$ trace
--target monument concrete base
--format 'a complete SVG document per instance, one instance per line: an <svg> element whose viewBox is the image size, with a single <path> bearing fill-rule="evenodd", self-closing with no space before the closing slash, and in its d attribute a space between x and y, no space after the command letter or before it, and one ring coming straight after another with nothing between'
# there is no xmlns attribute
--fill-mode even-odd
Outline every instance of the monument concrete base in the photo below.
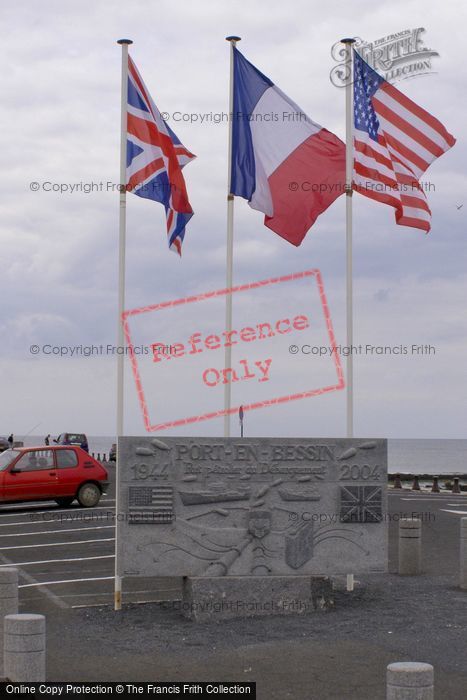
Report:
<svg viewBox="0 0 467 700"><path fill-rule="evenodd" d="M312 613L318 610L328 609L333 606L332 583L327 576L221 576L219 577L184 577L183 584L182 610L185 617L194 621L203 622L207 621L216 622L230 619L261 616L300 614Z"/></svg>

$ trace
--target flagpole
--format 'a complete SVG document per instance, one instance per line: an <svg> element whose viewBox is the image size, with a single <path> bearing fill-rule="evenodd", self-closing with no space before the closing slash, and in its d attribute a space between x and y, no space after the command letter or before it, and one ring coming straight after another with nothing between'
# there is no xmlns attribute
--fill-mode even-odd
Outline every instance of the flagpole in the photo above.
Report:
<svg viewBox="0 0 467 700"><path fill-rule="evenodd" d="M347 437L353 437L354 433L353 362L353 268L352 231L352 188L353 166L353 65L352 44L356 41L351 38L345 38L340 41L344 44L346 51L346 82L345 93L346 115L346 184L345 188L346 196L346 342L348 350L346 361L347 386L346 393L346 419Z"/></svg>
<svg viewBox="0 0 467 700"><path fill-rule="evenodd" d="M233 108L234 86L234 50L236 43L242 39L237 36L229 36L225 39L230 42L230 76L229 99L229 124L228 147L228 180L227 203L227 242L226 265L226 289L231 290L233 282L233 234L234 212L234 196L231 192L232 139ZM231 384L228 382L224 384L224 437L230 437ZM226 297L225 326L227 334L232 330L232 294L227 292ZM224 365L225 369L230 368L232 364L232 354L231 345L227 344L225 347L225 358Z"/></svg>
<svg viewBox="0 0 467 700"><path fill-rule="evenodd" d="M132 44L132 40L126 39L121 39L116 42L122 46L121 88L121 127L120 150L119 233L118 294L117 344L119 349L124 347L124 334L122 322L122 316L125 306L125 257L126 235L126 152L127 130L127 94L128 72L128 46ZM120 349L117 355L117 407L116 430L117 441L116 462L116 514L117 520L115 538L115 568L114 591L114 610L120 610L122 602L122 582L118 565L118 519L120 507L120 460L118 438L123 435L124 415L124 353Z"/></svg>
<svg viewBox="0 0 467 700"><path fill-rule="evenodd" d="M346 246L346 342L348 349L346 361L347 386L346 393L347 409L346 413L347 427L347 437L352 438L354 434L353 417L353 318L353 257L352 234L352 196L353 158L353 64L352 45L355 40L351 38L346 38L341 40L346 49L346 82L345 93L346 115ZM354 589L354 573L349 573L346 577L346 589L351 593Z"/></svg>

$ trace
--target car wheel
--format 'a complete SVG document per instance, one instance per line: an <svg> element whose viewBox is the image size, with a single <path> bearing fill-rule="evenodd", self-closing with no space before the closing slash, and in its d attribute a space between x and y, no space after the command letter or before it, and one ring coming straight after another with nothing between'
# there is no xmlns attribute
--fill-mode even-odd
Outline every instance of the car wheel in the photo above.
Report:
<svg viewBox="0 0 467 700"><path fill-rule="evenodd" d="M99 488L96 484L88 482L84 484L79 488L78 492L77 497L79 504L83 507L93 507L97 505L99 501L101 496L101 492Z"/></svg>
<svg viewBox="0 0 467 700"><path fill-rule="evenodd" d="M56 498L55 501L59 506L67 507L71 505L74 500L74 497L64 497L60 498Z"/></svg>

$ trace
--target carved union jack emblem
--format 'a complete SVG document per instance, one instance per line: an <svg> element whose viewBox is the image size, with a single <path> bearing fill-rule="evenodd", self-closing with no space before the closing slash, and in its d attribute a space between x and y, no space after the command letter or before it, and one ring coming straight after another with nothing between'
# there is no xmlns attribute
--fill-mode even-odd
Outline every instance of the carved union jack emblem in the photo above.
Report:
<svg viewBox="0 0 467 700"><path fill-rule="evenodd" d="M382 518L382 491L381 487L369 486L348 486L341 487L340 502L340 522L363 523L381 522Z"/></svg>

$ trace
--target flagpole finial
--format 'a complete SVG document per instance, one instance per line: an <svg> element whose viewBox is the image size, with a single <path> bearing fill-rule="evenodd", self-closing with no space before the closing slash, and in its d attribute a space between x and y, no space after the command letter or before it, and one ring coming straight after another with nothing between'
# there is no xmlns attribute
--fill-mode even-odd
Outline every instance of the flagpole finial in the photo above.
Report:
<svg viewBox="0 0 467 700"><path fill-rule="evenodd" d="M241 37L236 36L232 35L233 36L227 36L226 39L228 41L234 43L241 40Z"/></svg>
<svg viewBox="0 0 467 700"><path fill-rule="evenodd" d="M121 39L117 40L118 45L119 44L122 45L124 44L129 45L133 44L133 41L130 39Z"/></svg>
<svg viewBox="0 0 467 700"><path fill-rule="evenodd" d="M339 41L342 43L347 44L351 44L355 43L356 39L352 38L344 38Z"/></svg>

